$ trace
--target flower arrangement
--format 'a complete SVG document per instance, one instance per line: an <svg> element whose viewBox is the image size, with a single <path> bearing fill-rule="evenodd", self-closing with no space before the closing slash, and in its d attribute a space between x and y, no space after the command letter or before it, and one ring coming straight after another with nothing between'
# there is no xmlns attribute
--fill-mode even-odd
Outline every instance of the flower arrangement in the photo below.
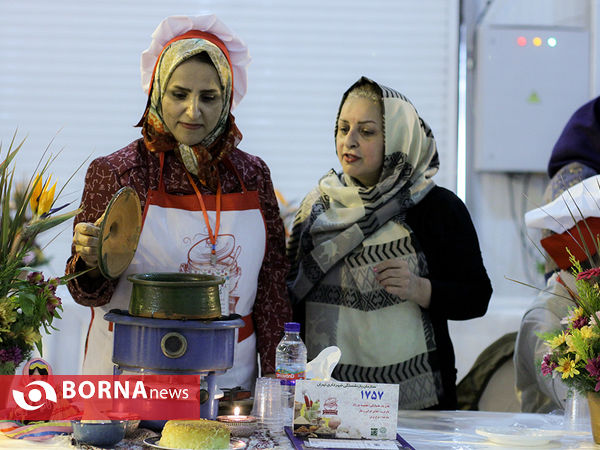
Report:
<svg viewBox="0 0 600 450"><path fill-rule="evenodd" d="M559 375L565 384L581 393L594 392L600 391L600 286L598 282L600 278L600 267L583 270L581 263L569 252L572 265L572 272L576 280L577 293L573 293L577 304L561 322L566 325L565 329L550 333L546 333L539 335L544 339L550 350L543 358L541 365L542 375Z"/></svg>
<svg viewBox="0 0 600 450"><path fill-rule="evenodd" d="M43 155L38 166L38 173L23 184L14 183L14 161L24 142L16 144L14 136L0 166L0 374L13 374L19 364L30 357L34 347L42 354L42 337L40 333L42 327L47 334L54 330L53 321L60 318L61 300L55 293L58 285L67 281L66 277L45 279L42 273L32 268L42 261L41 252L36 242L38 235L74 217L80 210L59 214L55 214L68 205L54 208L55 200L56 182L51 186L51 176L47 176L48 169L55 157ZM0 145L0 160L2 156L2 149Z"/></svg>

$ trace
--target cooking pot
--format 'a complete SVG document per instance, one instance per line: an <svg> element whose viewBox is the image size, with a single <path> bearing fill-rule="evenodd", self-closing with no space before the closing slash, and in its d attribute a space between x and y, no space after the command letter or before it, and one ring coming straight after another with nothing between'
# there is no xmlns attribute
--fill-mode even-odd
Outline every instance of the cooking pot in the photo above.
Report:
<svg viewBox="0 0 600 450"><path fill-rule="evenodd" d="M132 283L132 289L129 306L129 314L133 316L166 319L212 319L221 317L221 311L219 295L219 285L223 284L225 280L221 277L205 274L170 272L157 272L153 273L141 273L128 276L128 280Z"/></svg>

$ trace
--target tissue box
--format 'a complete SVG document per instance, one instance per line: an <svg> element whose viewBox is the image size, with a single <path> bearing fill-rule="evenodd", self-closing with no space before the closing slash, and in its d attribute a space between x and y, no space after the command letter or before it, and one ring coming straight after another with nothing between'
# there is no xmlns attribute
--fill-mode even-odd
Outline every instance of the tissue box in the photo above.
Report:
<svg viewBox="0 0 600 450"><path fill-rule="evenodd" d="M295 435L306 437L333 438L378 439L396 439L399 387L395 384L360 383L350 382L326 381L296 380L293 430Z"/></svg>

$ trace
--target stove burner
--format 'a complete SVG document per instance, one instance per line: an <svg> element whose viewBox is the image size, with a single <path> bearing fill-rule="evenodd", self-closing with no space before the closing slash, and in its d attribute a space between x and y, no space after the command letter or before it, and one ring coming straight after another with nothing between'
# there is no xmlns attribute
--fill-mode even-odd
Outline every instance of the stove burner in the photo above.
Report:
<svg viewBox="0 0 600 450"><path fill-rule="evenodd" d="M165 335L161 340L161 349L164 355L170 358L178 358L184 355L187 349L187 339L181 334L177 332L170 332Z"/></svg>
<svg viewBox="0 0 600 450"><path fill-rule="evenodd" d="M218 412L218 399L223 393L216 387L215 376L232 367L233 361L236 329L243 326L244 322L239 315L230 315L227 319L211 320L173 320L131 316L127 311L115 309L104 315L104 319L114 323L114 341L112 361L115 365L114 370L115 375L124 373L151 374L198 374L202 376L203 384L200 396L201 409L201 417L215 419Z"/></svg>

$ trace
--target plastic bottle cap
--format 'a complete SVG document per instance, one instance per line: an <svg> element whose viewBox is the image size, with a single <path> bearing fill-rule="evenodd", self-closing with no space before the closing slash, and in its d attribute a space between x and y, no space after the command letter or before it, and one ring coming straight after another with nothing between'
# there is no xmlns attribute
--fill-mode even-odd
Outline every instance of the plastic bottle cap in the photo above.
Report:
<svg viewBox="0 0 600 450"><path fill-rule="evenodd" d="M284 331L287 332L300 332L300 324L296 322L288 322L284 324Z"/></svg>

